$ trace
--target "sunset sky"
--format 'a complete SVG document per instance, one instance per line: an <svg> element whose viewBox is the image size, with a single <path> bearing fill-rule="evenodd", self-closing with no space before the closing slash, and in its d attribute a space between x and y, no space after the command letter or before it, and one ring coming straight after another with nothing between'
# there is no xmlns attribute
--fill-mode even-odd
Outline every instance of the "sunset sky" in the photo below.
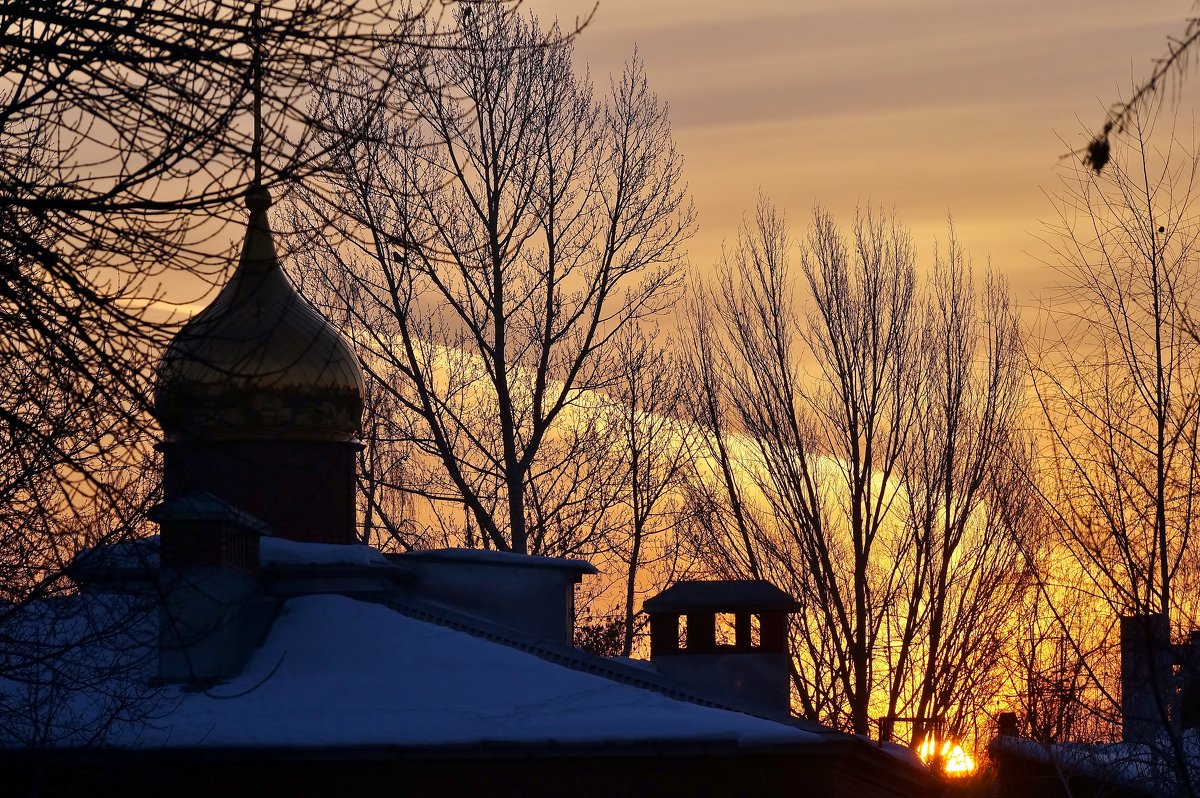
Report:
<svg viewBox="0 0 1200 798"><path fill-rule="evenodd" d="M849 224L857 201L891 206L914 233L922 258L930 253L934 236L944 238L946 214L952 214L960 237L980 267L988 258L1009 277L1015 299L1026 305L1055 278L1037 263L1046 250L1032 235L1052 212L1043 192L1055 190L1061 156L1104 122L1104 108L1147 73L1194 7L1186 0L920 0L912 3L889 0L601 0L593 20L577 42L577 60L588 64L599 88L638 45L654 89L670 104L675 133L699 213L700 229L690 248L693 267L708 268L761 189L786 210L799 233L816 201ZM566 24L591 10L590 0L537 0L526 4L545 20L557 16ZM1171 109L1189 137L1197 78L1193 77Z"/></svg>

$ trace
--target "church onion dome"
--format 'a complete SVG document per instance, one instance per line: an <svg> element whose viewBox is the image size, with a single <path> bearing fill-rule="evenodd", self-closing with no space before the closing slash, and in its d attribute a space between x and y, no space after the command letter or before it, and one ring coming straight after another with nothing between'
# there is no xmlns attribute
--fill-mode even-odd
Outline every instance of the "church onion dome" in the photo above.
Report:
<svg viewBox="0 0 1200 798"><path fill-rule="evenodd" d="M365 391L358 359L327 319L298 294L285 275L275 250L267 215L272 200L264 188L249 191L246 201L250 214L241 260L233 276L209 306L187 322L168 346L158 367L155 402L156 412L167 439L242 440L282 439L324 441L353 439L359 430Z"/></svg>

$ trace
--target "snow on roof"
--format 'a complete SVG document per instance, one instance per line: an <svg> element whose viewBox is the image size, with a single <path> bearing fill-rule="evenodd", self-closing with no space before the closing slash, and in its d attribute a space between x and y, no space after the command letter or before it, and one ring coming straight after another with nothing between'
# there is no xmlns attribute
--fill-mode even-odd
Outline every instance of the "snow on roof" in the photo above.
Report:
<svg viewBox="0 0 1200 798"><path fill-rule="evenodd" d="M565 668L519 651L446 628L415 620L382 606L331 594L291 599L241 676L201 694L171 687L162 698L173 709L144 727L130 726L107 743L119 747L433 745L496 743L600 743L650 741L720 741L739 744L818 743L823 736L767 720L673 700L660 694Z"/></svg>
<svg viewBox="0 0 1200 798"><path fill-rule="evenodd" d="M1176 776L1170 741L1164 736L1158 746L1123 742L1102 744L1068 742L1047 745L1031 739L1002 735L995 738L988 747L993 757L1008 755L1046 764L1060 770L1074 772L1094 778L1144 788L1150 785L1164 787L1173 783ZM1183 732L1181 743L1190 770L1200 761L1200 731L1190 729Z"/></svg>
<svg viewBox="0 0 1200 798"><path fill-rule="evenodd" d="M405 552L396 559L403 560L444 561L496 565L510 565L520 567L547 567L567 569L589 574L600 573L591 563L581 559L557 558L489 550L458 548L448 548L429 550L416 550Z"/></svg>
<svg viewBox="0 0 1200 798"><path fill-rule="evenodd" d="M116 543L84 548L77 553L72 562L72 568L82 568L116 570L156 570L159 565L159 536L142 537Z"/></svg>
<svg viewBox="0 0 1200 798"><path fill-rule="evenodd" d="M298 542L282 538L263 536L259 542L260 565L265 566L337 565L390 565L389 560L377 550L370 546L359 544L335 544Z"/></svg>
<svg viewBox="0 0 1200 798"><path fill-rule="evenodd" d="M871 738L867 735L853 735L860 739L884 751L895 759L917 768L923 768L927 767L914 750L906 746L891 742L882 742Z"/></svg>
<svg viewBox="0 0 1200 798"><path fill-rule="evenodd" d="M4 606L0 616L0 748L78 747L93 744L104 734L106 722L118 728L130 718L161 710L158 694L146 684L153 671L159 606L149 597L104 592L96 594L68 594L16 606Z"/></svg>
<svg viewBox="0 0 1200 798"><path fill-rule="evenodd" d="M301 542L265 535L259 539L261 566L346 565L366 566L375 565L389 566L392 562L373 547L359 544L330 544ZM82 550L75 558L73 565L77 568L111 570L136 570L157 569L159 562L159 536L153 536Z"/></svg>
<svg viewBox="0 0 1200 798"><path fill-rule="evenodd" d="M174 499L163 502L149 509L148 517L160 524L171 521L218 521L235 524L249 530L263 534L269 534L271 530L270 525L258 518L228 503L208 491L191 491Z"/></svg>
<svg viewBox="0 0 1200 798"><path fill-rule="evenodd" d="M649 660L638 659L630 657L616 656L604 657L611 662L624 665L644 671L648 673L659 674L657 666Z"/></svg>

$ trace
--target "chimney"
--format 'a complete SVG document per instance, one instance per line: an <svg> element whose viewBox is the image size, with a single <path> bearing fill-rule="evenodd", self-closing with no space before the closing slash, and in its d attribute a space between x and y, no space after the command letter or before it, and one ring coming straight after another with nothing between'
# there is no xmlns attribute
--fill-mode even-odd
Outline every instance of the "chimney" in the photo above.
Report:
<svg viewBox="0 0 1200 798"><path fill-rule="evenodd" d="M799 610L798 602L778 588L763 580L682 581L645 602L642 609L649 615L651 634L651 660L660 673L718 701L756 714L779 717L790 716L789 654L787 641L788 613Z"/></svg>
<svg viewBox="0 0 1200 798"><path fill-rule="evenodd" d="M1015 737L1020 736L1020 724L1016 713L1012 712L1000 712L997 718L997 734L1000 736L1011 736Z"/></svg>
<svg viewBox="0 0 1200 798"><path fill-rule="evenodd" d="M161 526L159 588L161 595L159 631L159 677L162 681L204 684L237 675L260 638L266 606L255 600L259 582L259 536L269 531L264 523L206 492L192 492L155 506L149 516Z"/></svg>
<svg viewBox="0 0 1200 798"><path fill-rule="evenodd" d="M1180 669L1180 725L1186 729L1200 727L1200 630L1191 630L1187 643L1176 647Z"/></svg>
<svg viewBox="0 0 1200 798"><path fill-rule="evenodd" d="M575 587L585 575L599 573L595 567L583 560L545 557L475 549L411 550L389 559L412 568L416 579L416 590L422 600L496 624L525 636L567 646L572 645L575 617Z"/></svg>
<svg viewBox="0 0 1200 798"><path fill-rule="evenodd" d="M1166 731L1179 732L1179 700L1173 673L1173 659L1168 618L1164 613L1120 617L1122 738L1125 742L1152 744Z"/></svg>

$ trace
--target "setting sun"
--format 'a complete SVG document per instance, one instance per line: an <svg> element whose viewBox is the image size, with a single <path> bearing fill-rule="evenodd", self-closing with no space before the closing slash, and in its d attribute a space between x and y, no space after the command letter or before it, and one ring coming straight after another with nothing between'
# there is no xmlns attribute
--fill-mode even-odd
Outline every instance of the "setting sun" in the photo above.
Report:
<svg viewBox="0 0 1200 798"><path fill-rule="evenodd" d="M974 772L976 764L973 758L963 750L959 744L950 739L943 741L939 747L936 735L929 734L918 748L917 752L922 761L928 764L936 757L941 759L943 773L950 776L964 776Z"/></svg>

